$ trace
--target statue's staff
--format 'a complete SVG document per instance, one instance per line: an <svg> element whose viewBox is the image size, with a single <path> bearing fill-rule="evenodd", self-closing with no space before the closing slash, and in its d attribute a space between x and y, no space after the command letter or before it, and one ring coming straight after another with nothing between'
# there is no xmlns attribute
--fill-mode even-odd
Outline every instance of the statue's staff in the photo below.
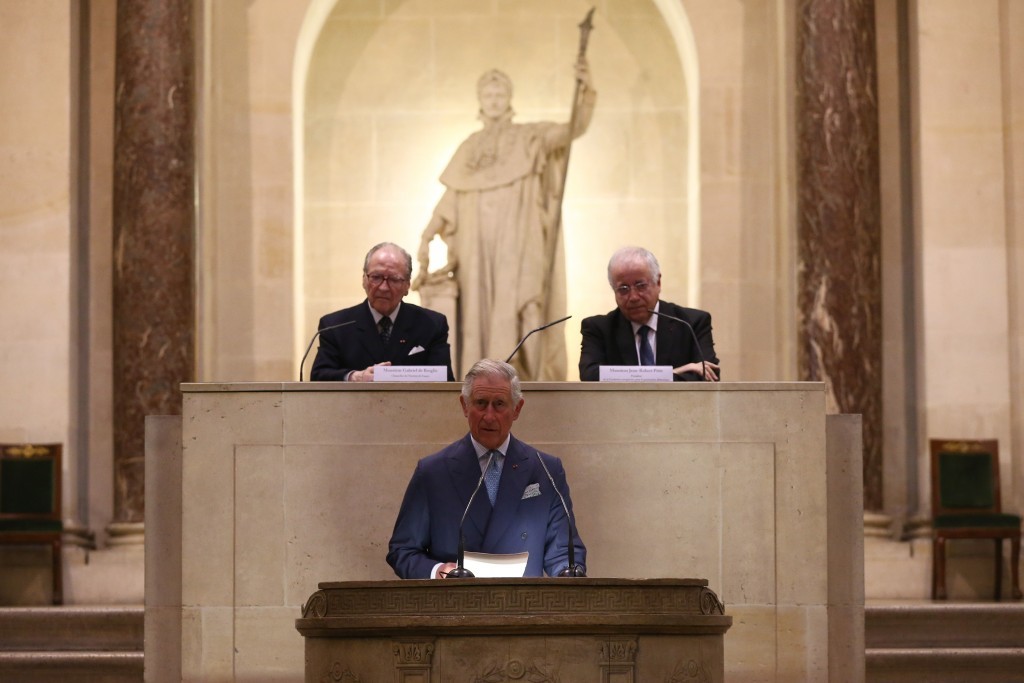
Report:
<svg viewBox="0 0 1024 683"><path fill-rule="evenodd" d="M562 181L560 186L557 190L556 208L550 241L551 248L549 252L551 256L549 264L547 280L548 286L552 282L557 256L557 247L561 225L562 204L566 187L571 148L578 119L578 109L582 90L585 85L582 79L577 75L575 81L575 88L569 124L569 130L562 173ZM596 8L591 8L583 21L579 24L580 34L579 48L576 63L580 64L585 58L590 33L593 28L592 17Z"/></svg>

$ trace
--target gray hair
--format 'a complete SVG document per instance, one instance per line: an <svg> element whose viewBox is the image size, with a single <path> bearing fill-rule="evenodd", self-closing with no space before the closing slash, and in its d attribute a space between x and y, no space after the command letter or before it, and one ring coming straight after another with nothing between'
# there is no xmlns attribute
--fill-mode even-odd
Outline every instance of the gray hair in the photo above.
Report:
<svg viewBox="0 0 1024 683"><path fill-rule="evenodd" d="M642 247L628 246L619 249L613 254L608 263L607 270L607 276L610 285L614 288L615 284L612 279L612 271L614 267L628 262L637 261L641 261L646 265L652 280L657 281L661 276L660 266L654 254Z"/></svg>
<svg viewBox="0 0 1024 683"><path fill-rule="evenodd" d="M412 267L412 257L408 252L398 245L391 242L382 242L372 247L367 253L364 260L364 274L368 273L369 262L374 254L381 249L388 248L398 252L404 259L406 266L406 277L411 279Z"/></svg>
<svg viewBox="0 0 1024 683"><path fill-rule="evenodd" d="M471 394L473 382L479 377L495 377L507 379L510 383L512 403L518 403L522 398L521 382L514 367L504 361L489 359L481 359L474 364L465 376L461 393L464 399L468 400Z"/></svg>

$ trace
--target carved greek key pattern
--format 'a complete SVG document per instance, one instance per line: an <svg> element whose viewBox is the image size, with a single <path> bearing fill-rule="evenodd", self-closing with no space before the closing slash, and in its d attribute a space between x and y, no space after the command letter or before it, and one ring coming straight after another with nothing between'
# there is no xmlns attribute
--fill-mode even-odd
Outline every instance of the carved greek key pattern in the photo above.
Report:
<svg viewBox="0 0 1024 683"><path fill-rule="evenodd" d="M416 615L509 614L538 614L554 612L612 613L695 615L724 614L724 607L713 592L705 587L694 586L683 589L645 589L624 587L613 590L565 590L563 586L542 587L532 586L525 590L511 586L491 587L478 590L441 590L424 587L415 591L327 590L327 612L316 616L343 616Z"/></svg>
<svg viewBox="0 0 1024 683"><path fill-rule="evenodd" d="M491 664L483 671L471 680L471 683L501 683L505 681L513 681L524 680L530 683L559 683L558 677L537 663L525 664L517 659L512 659L503 665Z"/></svg>

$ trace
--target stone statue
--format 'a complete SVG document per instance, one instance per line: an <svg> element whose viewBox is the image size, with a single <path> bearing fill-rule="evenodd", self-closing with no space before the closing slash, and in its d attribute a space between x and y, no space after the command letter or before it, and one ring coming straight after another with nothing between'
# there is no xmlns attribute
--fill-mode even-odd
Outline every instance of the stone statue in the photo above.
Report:
<svg viewBox="0 0 1024 683"><path fill-rule="evenodd" d="M584 134L591 120L596 98L585 57L576 62L577 91L571 135L569 123L542 122L522 124L512 123L512 81L500 70L489 70L477 81L482 127L460 145L440 178L446 189L425 229L418 255L419 271L414 289L454 279L458 286L459 367L464 370L482 358L506 359L523 336L537 327L565 316L565 268L560 226L561 201L568 150L572 139ZM558 327L532 336L511 361L524 380L563 380L567 377L564 331ZM429 242L438 235L448 247L448 262L436 271L429 272Z"/></svg>

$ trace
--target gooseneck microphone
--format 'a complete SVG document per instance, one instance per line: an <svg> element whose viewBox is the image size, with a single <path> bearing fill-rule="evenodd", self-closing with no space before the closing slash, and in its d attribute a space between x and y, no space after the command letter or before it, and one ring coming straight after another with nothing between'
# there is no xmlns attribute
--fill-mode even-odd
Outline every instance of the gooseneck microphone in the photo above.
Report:
<svg viewBox="0 0 1024 683"><path fill-rule="evenodd" d="M542 331L557 324L564 322L573 316L570 315L555 321L550 322L535 329L526 334L519 342L513 351L504 362L509 363L528 338L533 334L537 332Z"/></svg>
<svg viewBox="0 0 1024 683"><path fill-rule="evenodd" d="M568 539L568 566L559 572L558 577L586 577L585 569L581 566L575 563L574 548L574 540L573 523L571 515L565 500L558 488L550 472L539 453L535 451L537 457L561 503L567 517Z"/></svg>
<svg viewBox="0 0 1024 683"><path fill-rule="evenodd" d="M652 309L648 309L648 312L655 315L658 315L683 324L689 331L694 342L695 347L700 358L702 368L701 377L701 381L706 381L706 364L701 347L694 330L689 322L679 317L664 313L660 313Z"/></svg>
<svg viewBox="0 0 1024 683"><path fill-rule="evenodd" d="M319 329L315 332L310 341L300 363L299 381L303 382L303 369L304 363L307 358L313 344L316 339L321 333L348 325L355 324L355 320L349 321Z"/></svg>
<svg viewBox="0 0 1024 683"><path fill-rule="evenodd" d="M457 559L457 567L446 574L446 578L473 578L476 576L472 572L464 567L464 534L463 532L464 522L475 497L479 491L483 483L485 475L491 465L496 452L492 450L485 466L482 470L481 475L475 488L470 497L459 524L459 539Z"/></svg>

